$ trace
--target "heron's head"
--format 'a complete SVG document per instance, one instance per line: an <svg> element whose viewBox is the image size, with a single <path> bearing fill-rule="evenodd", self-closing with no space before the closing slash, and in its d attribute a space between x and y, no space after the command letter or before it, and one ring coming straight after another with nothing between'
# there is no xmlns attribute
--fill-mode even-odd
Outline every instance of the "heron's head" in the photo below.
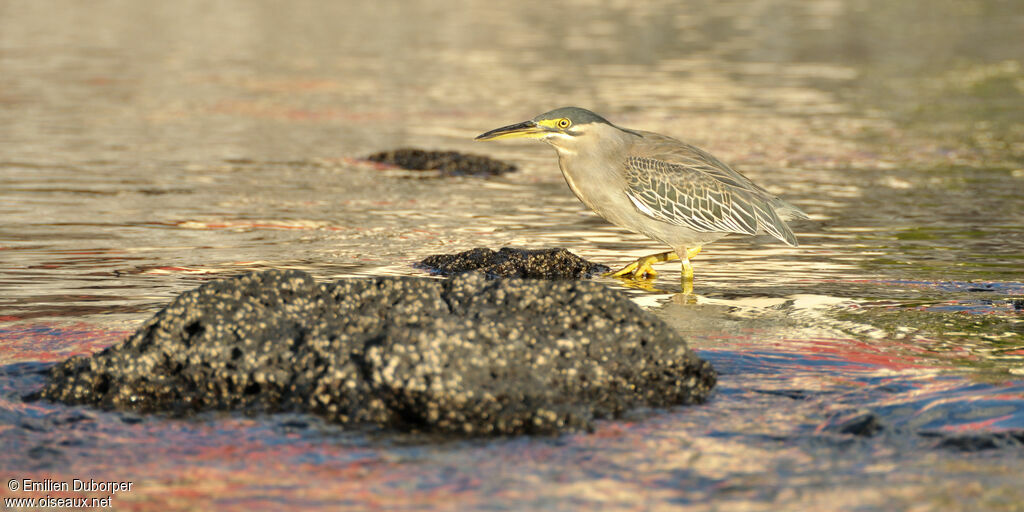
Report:
<svg viewBox="0 0 1024 512"><path fill-rule="evenodd" d="M539 139L561 149L575 148L586 142L599 143L611 133L624 131L616 127L600 116L588 110L576 107L564 107L544 113L528 121L495 129L479 135L474 139L481 141L514 138L526 138Z"/></svg>

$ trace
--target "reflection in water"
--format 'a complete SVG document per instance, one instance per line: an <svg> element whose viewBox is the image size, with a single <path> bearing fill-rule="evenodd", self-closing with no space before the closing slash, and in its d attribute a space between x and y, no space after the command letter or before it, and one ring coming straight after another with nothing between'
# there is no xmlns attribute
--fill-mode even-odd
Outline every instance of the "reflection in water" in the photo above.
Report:
<svg viewBox="0 0 1024 512"><path fill-rule="evenodd" d="M1024 500L1019 489L1020 458L949 455L922 432L989 432L1022 428L1024 193L1022 6L997 0L953 2L799 1L602 3L386 2L288 5L257 1L207 4L142 2L53 9L39 2L5 3L0 9L0 355L5 373L1 444L10 455L4 467L139 477L144 491L122 499L172 506L190 496L220 496L226 508L261 494L291 505L332 508L346 495L354 507L411 505L443 509L453 498L482 507L517 498L529 508L656 508L682 504L777 509L833 508L839 502L878 508L983 509ZM569 104L593 108L617 123L673 135L704 148L811 214L813 221L795 225L802 247L790 249L766 239L726 239L708 246L695 262L695 294L679 296L679 264L660 265L658 280L638 284L603 278L683 332L723 374L712 404L602 424L597 432L549 440L525 439L446 445L346 434L322 425L296 431L267 419L214 418L182 423L123 417L27 403L16 398L41 378L31 365L112 344L177 294L206 280L255 269L299 268L325 279L381 274L423 276L410 265L429 254L483 247L562 247L613 267L661 249L653 242L607 225L580 205L567 189L547 149L528 144L476 145L470 139L490 126ZM495 179L429 179L359 165L352 159L401 145L486 153L521 165L521 172ZM886 426L882 441L861 442L829 429L862 412ZM62 428L6 428L54 416Z"/></svg>

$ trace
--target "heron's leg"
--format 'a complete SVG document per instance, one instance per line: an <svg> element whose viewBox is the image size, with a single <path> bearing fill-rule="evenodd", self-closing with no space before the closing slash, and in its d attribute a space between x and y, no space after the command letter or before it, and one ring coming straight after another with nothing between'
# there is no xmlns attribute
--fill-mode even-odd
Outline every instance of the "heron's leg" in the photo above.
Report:
<svg viewBox="0 0 1024 512"><path fill-rule="evenodd" d="M690 259L698 255L703 247L699 246L695 248L686 248L682 251L685 255L681 258L682 268L682 277L681 277L683 293L692 293L693 285L693 278L694 274Z"/></svg>
<svg viewBox="0 0 1024 512"><path fill-rule="evenodd" d="M653 264L677 259L680 257L673 251L660 253L643 257L631 263L622 269L613 273L605 274L615 277L630 275L635 278L640 278L645 276L656 277L657 273L652 267Z"/></svg>

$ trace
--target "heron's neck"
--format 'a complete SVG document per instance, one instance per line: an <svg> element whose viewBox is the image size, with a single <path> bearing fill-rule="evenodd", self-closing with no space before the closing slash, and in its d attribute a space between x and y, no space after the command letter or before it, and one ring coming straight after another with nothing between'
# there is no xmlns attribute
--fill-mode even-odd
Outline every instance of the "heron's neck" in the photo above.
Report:
<svg viewBox="0 0 1024 512"><path fill-rule="evenodd" d="M563 146L553 145L552 146L556 151L560 159L576 155L577 153L576 148L572 148Z"/></svg>

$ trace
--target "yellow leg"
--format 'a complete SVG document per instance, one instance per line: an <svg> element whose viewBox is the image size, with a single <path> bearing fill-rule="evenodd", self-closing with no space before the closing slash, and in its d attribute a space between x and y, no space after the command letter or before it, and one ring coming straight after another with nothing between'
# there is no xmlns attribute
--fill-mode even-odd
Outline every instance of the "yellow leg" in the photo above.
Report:
<svg viewBox="0 0 1024 512"><path fill-rule="evenodd" d="M700 253L702 248L700 246L690 249L684 249L685 256L681 258L682 270L682 275L681 279L682 283L682 289L684 294L692 293L693 287L693 278L694 274L690 259L696 256Z"/></svg>
<svg viewBox="0 0 1024 512"><path fill-rule="evenodd" d="M631 263L622 269L605 275L616 277L630 275L634 278L641 278L647 276L656 277L657 273L652 267L653 264L677 259L680 257L673 251L660 253L643 257Z"/></svg>

